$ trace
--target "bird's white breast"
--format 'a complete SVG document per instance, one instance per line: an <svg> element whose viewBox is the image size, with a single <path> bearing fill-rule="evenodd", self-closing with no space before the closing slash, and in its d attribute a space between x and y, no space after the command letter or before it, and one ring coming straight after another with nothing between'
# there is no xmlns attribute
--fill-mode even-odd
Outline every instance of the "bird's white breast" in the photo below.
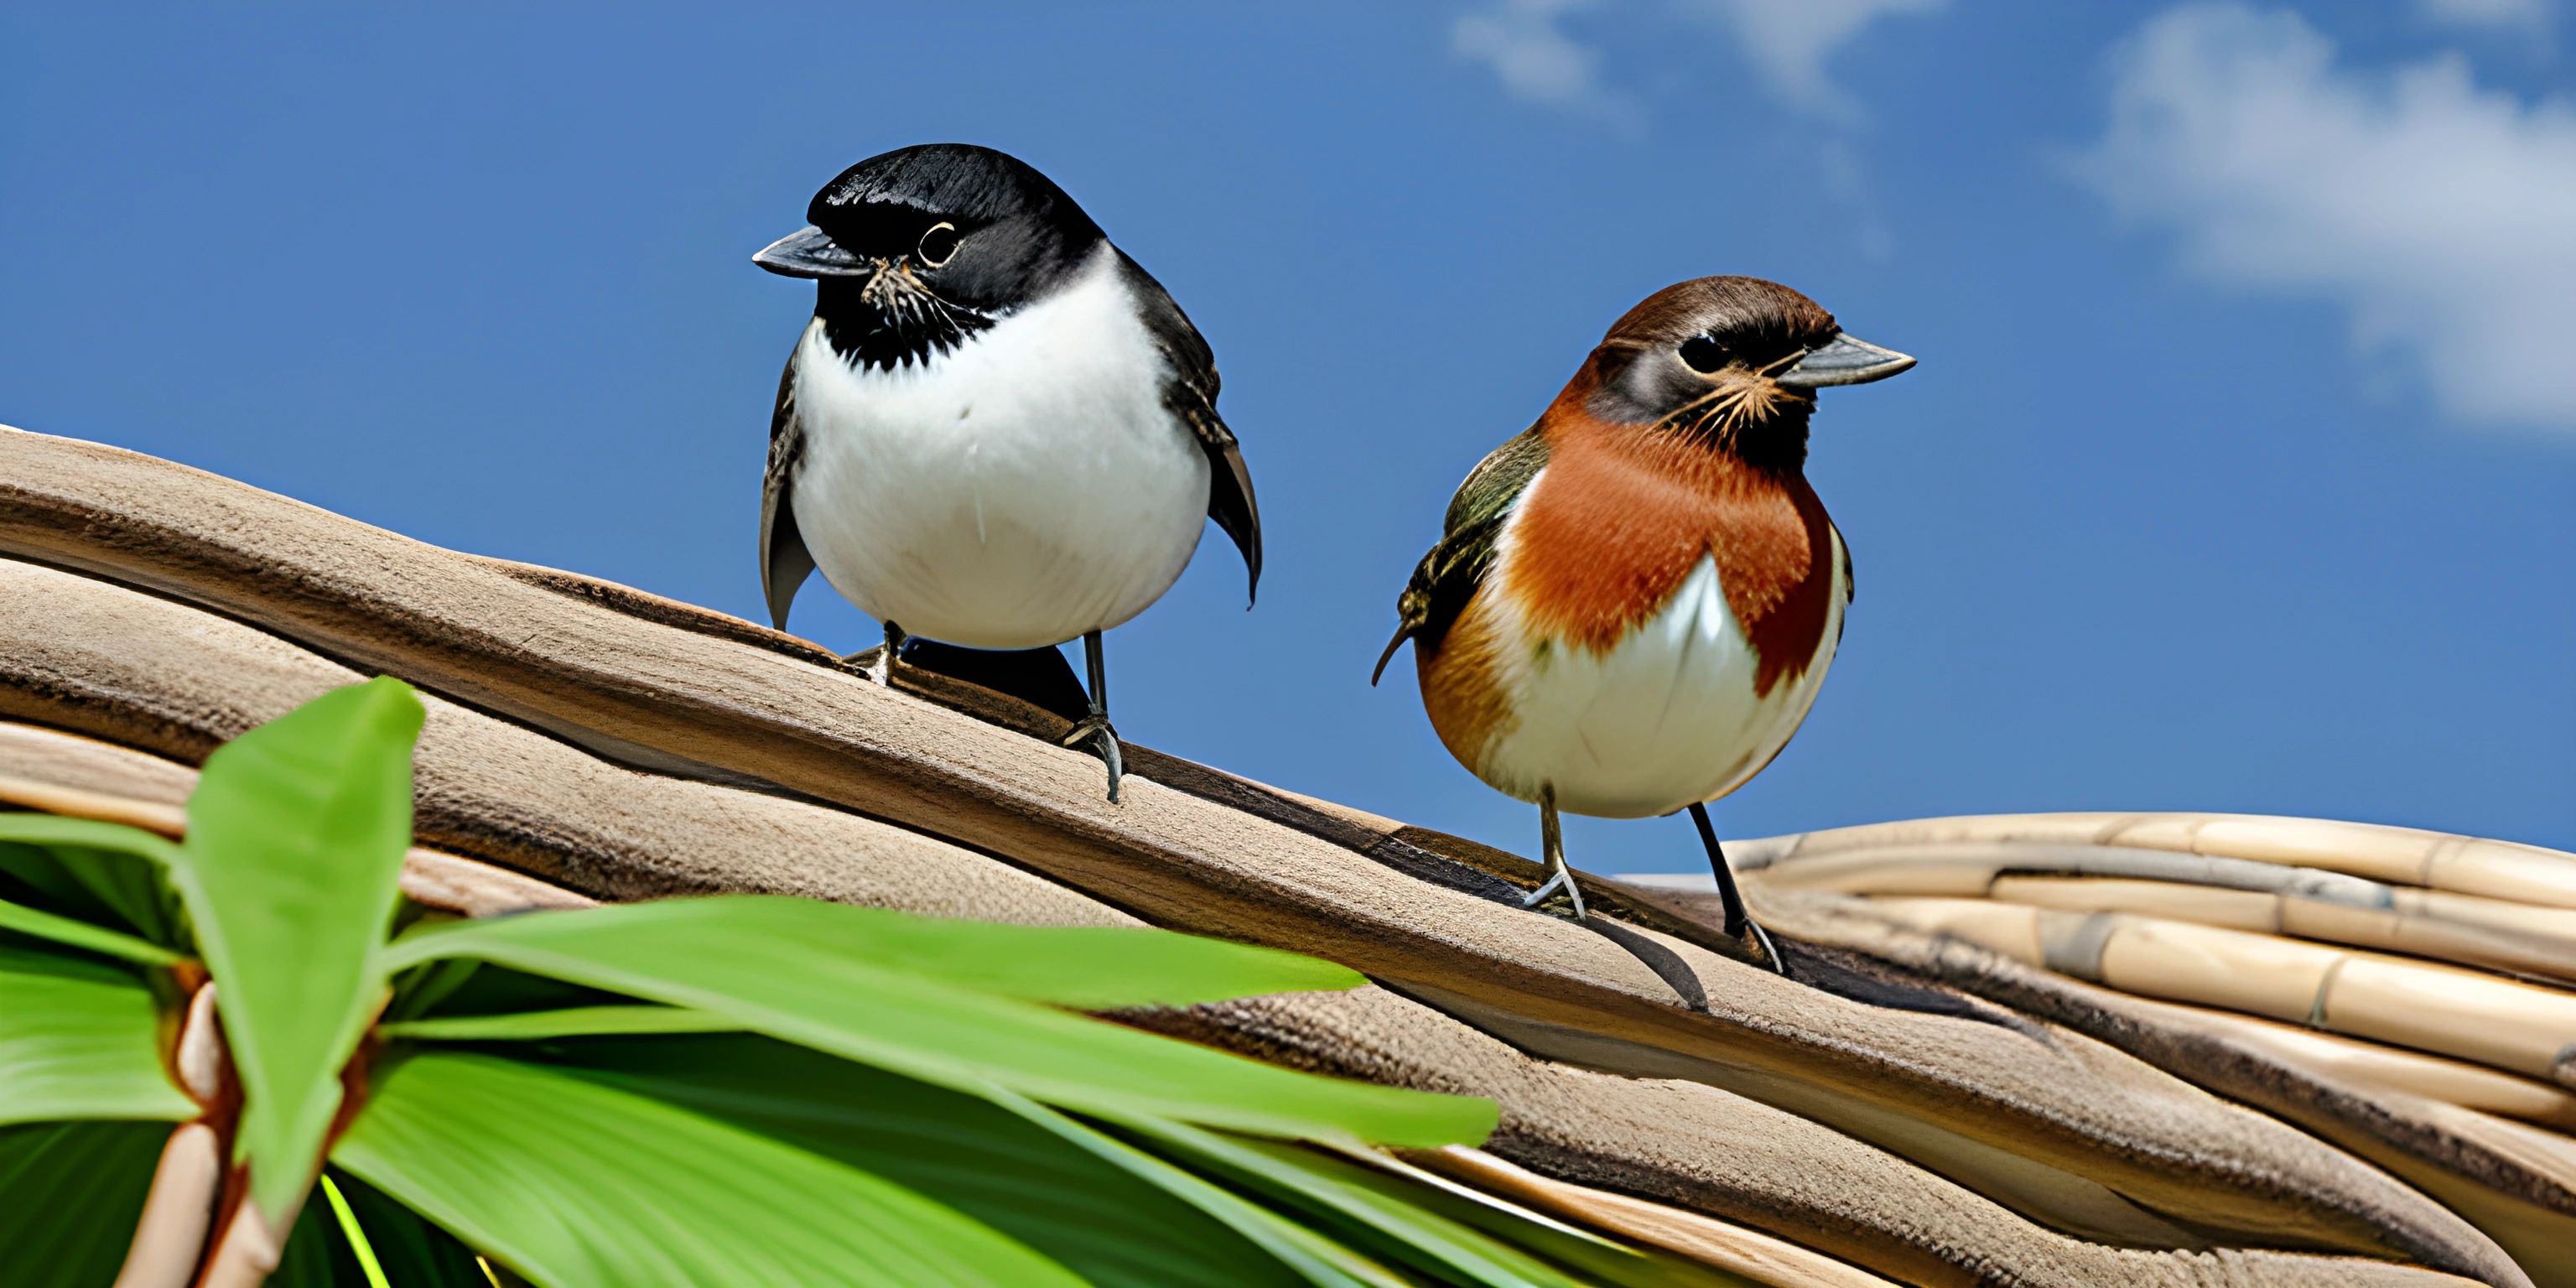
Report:
<svg viewBox="0 0 2576 1288"><path fill-rule="evenodd" d="M819 321L808 327L795 358L797 410L807 439L791 502L801 534L826 580L865 612L921 635L976 647L1029 647L1057 643L1131 619L1170 587L1193 554L1207 512L1211 466L1193 434L1164 408L1162 388L1170 367L1137 313L1107 244L1071 283L928 361L888 370L857 368L834 353Z"/></svg>
<svg viewBox="0 0 2576 1288"><path fill-rule="evenodd" d="M1729 606L1714 559L1703 557L1668 600L1642 625L1604 652L1531 632L1507 596L1488 593L1498 642L1495 673L1504 712L1474 769L1486 782L1521 799L1537 800L1541 786L1552 786L1561 809L1614 819L1660 815L1728 794L1755 775L1785 746L1811 707L1837 646L1847 594L1838 532L1831 540L1833 584L1818 654L1799 674L1778 676L1768 694L1756 690L1760 659ZM1505 529L1487 585L1507 577L1513 534Z"/></svg>

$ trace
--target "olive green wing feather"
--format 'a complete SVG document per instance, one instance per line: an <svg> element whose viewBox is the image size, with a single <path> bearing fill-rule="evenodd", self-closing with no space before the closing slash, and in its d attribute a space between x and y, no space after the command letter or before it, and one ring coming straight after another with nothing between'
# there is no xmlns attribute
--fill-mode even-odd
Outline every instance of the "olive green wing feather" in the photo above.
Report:
<svg viewBox="0 0 2576 1288"><path fill-rule="evenodd" d="M1463 482L1448 508L1444 536L1419 562L1398 601L1399 625L1377 663L1371 681L1376 684L1395 651L1409 639L1419 648L1436 648L1481 584L1492 563L1496 539L1533 480L1545 467L1549 449L1535 426L1505 443L1484 459Z"/></svg>

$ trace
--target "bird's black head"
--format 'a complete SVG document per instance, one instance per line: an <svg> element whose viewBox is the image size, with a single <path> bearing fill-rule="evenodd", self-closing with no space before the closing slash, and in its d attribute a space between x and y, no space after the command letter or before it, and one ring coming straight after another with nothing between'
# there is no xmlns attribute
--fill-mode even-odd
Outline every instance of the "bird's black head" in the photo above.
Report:
<svg viewBox="0 0 2576 1288"><path fill-rule="evenodd" d="M922 360L1046 294L1078 270L1098 249L1104 234L1070 197L1037 170L1004 153L971 145L934 143L891 151L849 167L814 196L807 211L811 224L755 254L754 262L774 273L818 280L817 314L843 357L881 367Z"/></svg>
<svg viewBox="0 0 2576 1288"><path fill-rule="evenodd" d="M1783 285L1749 277L1717 276L1684 281L1647 297L1614 324L1592 356L1597 381L1588 401L1591 414L1615 423L1652 423L1715 438L1759 466L1793 470L1804 464L1807 422L1817 387L1879 380L1911 368L1915 359L1844 335L1833 316L1808 297Z"/></svg>

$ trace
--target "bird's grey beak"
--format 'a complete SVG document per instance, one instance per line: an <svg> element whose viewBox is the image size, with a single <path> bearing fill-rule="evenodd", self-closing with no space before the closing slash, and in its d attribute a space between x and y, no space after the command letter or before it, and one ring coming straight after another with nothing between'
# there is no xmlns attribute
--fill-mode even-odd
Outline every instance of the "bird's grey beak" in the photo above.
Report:
<svg viewBox="0 0 2576 1288"><path fill-rule="evenodd" d="M874 270L873 263L849 252L816 226L807 226L767 246L753 256L754 263L766 270L784 276L803 278L864 275Z"/></svg>
<svg viewBox="0 0 2576 1288"><path fill-rule="evenodd" d="M1831 342L1807 353L1773 379L1781 386L1798 389L1866 383L1899 374L1916 365L1916 358L1839 334Z"/></svg>

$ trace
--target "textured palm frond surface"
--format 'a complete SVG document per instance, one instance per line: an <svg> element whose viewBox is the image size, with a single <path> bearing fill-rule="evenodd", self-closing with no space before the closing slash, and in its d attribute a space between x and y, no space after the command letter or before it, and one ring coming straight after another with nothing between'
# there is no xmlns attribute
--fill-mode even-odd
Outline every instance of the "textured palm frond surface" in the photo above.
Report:
<svg viewBox="0 0 2576 1288"><path fill-rule="evenodd" d="M1121 1015L1128 1022L1291 1066L1495 1099L1503 1126L1486 1148L1411 1154L1399 1164L1763 1284L2576 1285L2576 857L2498 842L2298 820L2158 815L1935 820L1737 844L1751 899L1787 942L1794 980L1747 963L1691 884L1584 880L1598 917L1583 925L1513 907L1539 871L1524 859L1135 748L1125 804L1100 800L1098 762L1031 736L1065 728L1051 712L931 674L889 693L805 641L621 587L429 547L238 483L105 446L0 431L0 802L171 829L203 756L222 741L364 674L397 674L432 696L417 759L417 840L405 892L465 912L715 891L760 891L1023 924L1154 924L1297 950L1364 970L1376 987Z"/></svg>

